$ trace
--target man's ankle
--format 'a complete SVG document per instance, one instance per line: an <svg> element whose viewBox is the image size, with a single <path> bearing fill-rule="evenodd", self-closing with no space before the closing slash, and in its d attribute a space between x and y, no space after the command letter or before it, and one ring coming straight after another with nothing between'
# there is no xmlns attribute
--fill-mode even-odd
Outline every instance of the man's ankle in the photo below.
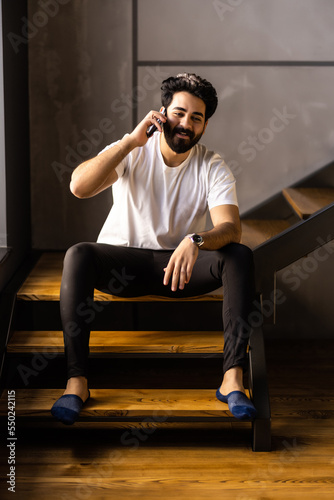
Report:
<svg viewBox="0 0 334 500"><path fill-rule="evenodd" d="M66 387L64 394L73 394L77 395L83 399L83 400L87 399L88 395L88 383L87 378L82 376L77 376L79 377L72 377L68 379Z"/></svg>
<svg viewBox="0 0 334 500"><path fill-rule="evenodd" d="M220 389L221 393L226 396L230 392L238 390L242 392L245 392L243 384L243 371L241 367L237 366L233 367L225 372L222 383Z"/></svg>

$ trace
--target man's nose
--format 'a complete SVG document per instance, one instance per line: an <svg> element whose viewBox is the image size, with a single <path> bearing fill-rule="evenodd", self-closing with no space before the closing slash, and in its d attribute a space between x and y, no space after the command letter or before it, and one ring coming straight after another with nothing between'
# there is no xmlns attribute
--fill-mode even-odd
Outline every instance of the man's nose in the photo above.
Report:
<svg viewBox="0 0 334 500"><path fill-rule="evenodd" d="M180 124L184 129L188 130L192 130L192 124L191 117L186 115L184 115L181 120Z"/></svg>

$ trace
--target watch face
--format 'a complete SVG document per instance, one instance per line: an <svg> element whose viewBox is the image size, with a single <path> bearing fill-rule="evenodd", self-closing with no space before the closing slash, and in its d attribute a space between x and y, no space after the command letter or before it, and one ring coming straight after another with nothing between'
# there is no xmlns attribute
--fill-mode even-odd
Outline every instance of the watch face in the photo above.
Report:
<svg viewBox="0 0 334 500"><path fill-rule="evenodd" d="M203 239L200 235L194 234L192 238L193 242L197 245L201 245L203 243Z"/></svg>

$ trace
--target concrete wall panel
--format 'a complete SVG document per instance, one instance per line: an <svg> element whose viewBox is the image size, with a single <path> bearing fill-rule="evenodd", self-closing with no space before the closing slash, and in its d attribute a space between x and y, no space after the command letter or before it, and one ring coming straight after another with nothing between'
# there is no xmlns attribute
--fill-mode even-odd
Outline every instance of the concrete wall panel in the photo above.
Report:
<svg viewBox="0 0 334 500"><path fill-rule="evenodd" d="M334 114L334 102L332 98L334 83L334 67L208 67L186 66L182 70L194 72L208 79L216 87L219 98L219 105L215 115L211 119L202 141L209 149L217 150L222 154L237 178L238 192L241 213L246 211L275 194L281 189L293 183L331 161L334 156L334 126L331 118ZM139 108L139 117L144 116L150 108L160 109L160 90L156 89L141 102ZM159 70L168 76L176 74L180 71L179 67L163 67ZM143 81L148 68L139 68L139 82Z"/></svg>
<svg viewBox="0 0 334 500"><path fill-rule="evenodd" d="M122 112L116 110L122 100L126 102L132 90L131 33L131 1L103 0L74 0L59 7L57 15L49 18L45 26L39 28L29 41L30 69L31 160L32 219L33 223L33 246L37 248L65 248L78 241L95 239L111 205L112 200L110 191L89 200L77 200L68 189L71 172L81 162L98 153L103 147L128 130L132 121L132 108L127 103ZM29 18L32 23L38 19L37 14L42 9L37 2L29 0Z"/></svg>
<svg viewBox="0 0 334 500"><path fill-rule="evenodd" d="M334 48L334 33L332 28L334 21L334 4L331 0L176 0L139 0L139 56L140 60L187 61L200 60L249 61L276 60L293 61L310 61L333 60Z"/></svg>

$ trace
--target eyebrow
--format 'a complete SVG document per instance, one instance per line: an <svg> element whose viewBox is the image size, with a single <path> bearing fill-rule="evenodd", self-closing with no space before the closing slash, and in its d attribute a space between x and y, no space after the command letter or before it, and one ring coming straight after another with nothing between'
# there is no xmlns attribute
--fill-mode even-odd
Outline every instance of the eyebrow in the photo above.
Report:
<svg viewBox="0 0 334 500"><path fill-rule="evenodd" d="M191 114L202 116L200 117L204 117L204 114L200 112L195 111ZM185 108L179 107L175 107L172 109L179 110L186 112L187 110Z"/></svg>

